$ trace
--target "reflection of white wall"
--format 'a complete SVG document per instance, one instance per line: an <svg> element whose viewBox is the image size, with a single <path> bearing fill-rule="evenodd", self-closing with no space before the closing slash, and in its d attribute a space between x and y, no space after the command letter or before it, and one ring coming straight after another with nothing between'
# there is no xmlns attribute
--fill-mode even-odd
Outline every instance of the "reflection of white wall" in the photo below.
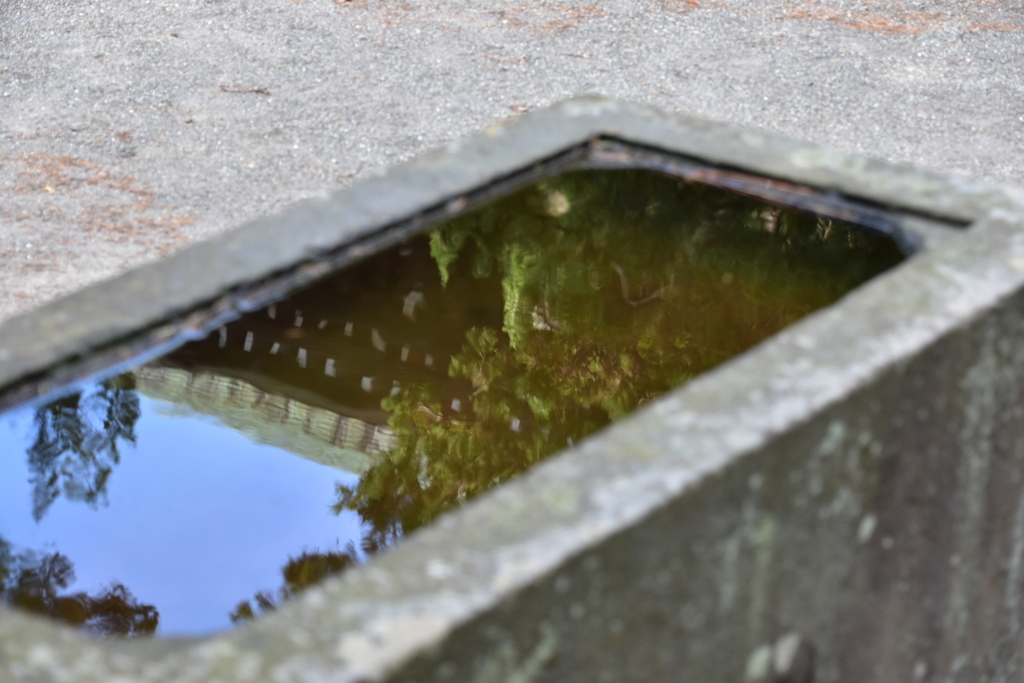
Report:
<svg viewBox="0 0 1024 683"><path fill-rule="evenodd" d="M395 436L385 427L369 424L291 399L267 393L241 380L206 372L193 372L171 368L147 366L134 371L138 391L151 398L170 403L187 411L212 416L225 425L259 442L279 447L311 460L352 473L361 474L377 461L377 457L391 447Z"/></svg>

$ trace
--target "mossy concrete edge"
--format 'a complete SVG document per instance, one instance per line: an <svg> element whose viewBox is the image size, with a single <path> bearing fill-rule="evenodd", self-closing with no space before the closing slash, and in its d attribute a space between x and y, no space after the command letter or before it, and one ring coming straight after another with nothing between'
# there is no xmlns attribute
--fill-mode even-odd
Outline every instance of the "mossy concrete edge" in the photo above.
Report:
<svg viewBox="0 0 1024 683"><path fill-rule="evenodd" d="M1020 671L1016 643L1024 618L1020 585L1024 569L1024 506L1019 505L1020 423L1024 357L1011 341L1024 327L1024 209L1009 194L828 153L755 133L745 161L736 129L708 124L706 138L689 121L602 100L569 102L532 119L542 130L582 119L575 141L611 135L696 157L812 185L799 160L814 156L831 169L839 191L895 207L975 223L968 231L881 277L746 354L426 529L368 565L310 591L277 614L242 629L200 640L96 641L23 614L0 611L0 681L444 681L742 680L751 656L789 633L798 633L817 650L818 680L895 680L942 671L970 680L984 670ZM526 120L399 169L379 183L449 165L465 147L497 154L489 141L529 128ZM255 235L280 230L287 213L197 250L240 239L245 249L259 250ZM346 212L301 210L295 217L315 223ZM332 249L331 235L353 236L324 227L317 249ZM610 117L641 121L648 138L621 122L613 127ZM928 212L922 208L937 191L946 201ZM897 187L899 199L870 192L884 187ZM716 134L726 151L711 160ZM934 508L934 520L915 511Z"/></svg>

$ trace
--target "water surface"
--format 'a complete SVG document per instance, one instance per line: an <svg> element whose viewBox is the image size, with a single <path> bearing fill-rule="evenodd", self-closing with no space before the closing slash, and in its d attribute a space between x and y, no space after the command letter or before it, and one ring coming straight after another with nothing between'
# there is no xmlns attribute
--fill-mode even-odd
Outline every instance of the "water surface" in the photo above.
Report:
<svg viewBox="0 0 1024 683"><path fill-rule="evenodd" d="M47 406L9 411L0 421L0 594L5 602L71 623L100 635L203 634L255 618L325 576L353 566L423 525L828 304L904 258L886 236L645 171L568 173L478 209L369 259L129 373L98 381Z"/></svg>

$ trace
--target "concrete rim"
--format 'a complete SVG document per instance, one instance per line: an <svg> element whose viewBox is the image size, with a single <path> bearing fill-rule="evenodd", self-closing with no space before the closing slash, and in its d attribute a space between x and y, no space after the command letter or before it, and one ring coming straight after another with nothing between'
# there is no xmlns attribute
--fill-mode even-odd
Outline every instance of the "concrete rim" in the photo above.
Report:
<svg viewBox="0 0 1024 683"><path fill-rule="evenodd" d="M101 643L38 619L0 608L0 673L18 680L252 680L345 681L384 679L587 549L621 532L775 438L782 431L806 420L1024 286L1024 206L1001 190L940 177L716 123L677 116L599 98L583 98L533 113L320 199L307 202L14 319L0 327L0 386L8 387L33 374L173 318L254 283L262 277L339 250L372 233L435 208L438 196L453 198L601 135L661 149L713 163L835 191L897 211L970 224L970 240L957 240L920 255L740 357L453 514L370 563L316 589L254 625L204 639ZM866 318L876 332L870 339L856 334Z"/></svg>

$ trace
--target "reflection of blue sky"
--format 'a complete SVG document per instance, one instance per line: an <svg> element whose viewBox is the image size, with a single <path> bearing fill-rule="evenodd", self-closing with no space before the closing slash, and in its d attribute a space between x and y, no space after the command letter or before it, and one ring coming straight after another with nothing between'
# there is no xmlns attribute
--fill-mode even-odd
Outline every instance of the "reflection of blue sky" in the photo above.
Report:
<svg viewBox="0 0 1024 683"><path fill-rule="evenodd" d="M250 599L258 590L275 590L282 585L281 567L305 549L332 550L360 540L359 523L356 513L333 514L328 508L335 500L335 482L354 483L357 477L265 445L257 444L205 417L172 415L165 405L140 395L142 415L136 426L137 447L123 443L121 463L115 467L107 485L109 504L93 510L86 504L59 498L37 525L32 518L31 490L25 452L32 442L32 410L22 410L0 417L0 533L16 550L60 551L73 562L77 579L71 589L94 594L114 581L123 583L141 603L152 604L160 611L159 635L199 634L230 627L228 615L241 600Z"/></svg>

